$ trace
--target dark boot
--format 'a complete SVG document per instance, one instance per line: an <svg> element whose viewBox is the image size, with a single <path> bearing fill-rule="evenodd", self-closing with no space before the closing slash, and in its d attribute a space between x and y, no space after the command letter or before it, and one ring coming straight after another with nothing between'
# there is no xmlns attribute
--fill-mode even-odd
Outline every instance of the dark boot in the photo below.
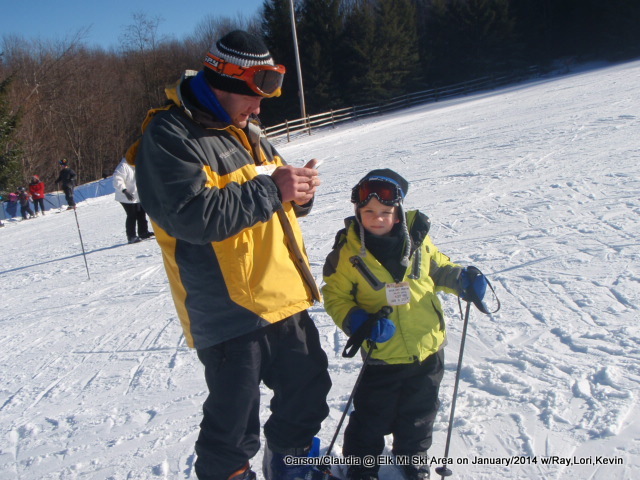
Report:
<svg viewBox="0 0 640 480"><path fill-rule="evenodd" d="M285 456L300 457L305 457L308 455L310 448L292 449L291 451L284 453L273 452L267 444L264 451L263 460L263 473L265 480L340 480L332 475L329 469L325 470L323 466L303 465L287 465L284 460Z"/></svg>
<svg viewBox="0 0 640 480"><path fill-rule="evenodd" d="M379 480L377 469L368 468L363 466L350 466L347 471L347 480Z"/></svg>
<svg viewBox="0 0 640 480"><path fill-rule="evenodd" d="M244 467L237 471L232 474L227 480L256 480L256 474L250 469L250 465L247 463Z"/></svg>
<svg viewBox="0 0 640 480"><path fill-rule="evenodd" d="M407 480L430 480L430 469L428 465L403 465L401 467L403 475Z"/></svg>

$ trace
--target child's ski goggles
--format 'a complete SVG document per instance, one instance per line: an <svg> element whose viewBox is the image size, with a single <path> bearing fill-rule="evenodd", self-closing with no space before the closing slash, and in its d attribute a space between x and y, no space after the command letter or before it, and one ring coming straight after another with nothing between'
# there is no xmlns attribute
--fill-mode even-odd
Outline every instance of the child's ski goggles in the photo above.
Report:
<svg viewBox="0 0 640 480"><path fill-rule="evenodd" d="M386 177L369 177L356 185L352 190L351 202L355 204L359 208L364 206L369 202L372 197L376 197L382 204L389 206L394 206L399 204L405 196L400 186L391 179Z"/></svg>
<svg viewBox="0 0 640 480"><path fill-rule="evenodd" d="M208 52L204 60L204 66L220 74L244 81L251 89L259 95L266 98L280 96L284 75L286 68L282 65L257 65L249 67L245 67L230 63Z"/></svg>

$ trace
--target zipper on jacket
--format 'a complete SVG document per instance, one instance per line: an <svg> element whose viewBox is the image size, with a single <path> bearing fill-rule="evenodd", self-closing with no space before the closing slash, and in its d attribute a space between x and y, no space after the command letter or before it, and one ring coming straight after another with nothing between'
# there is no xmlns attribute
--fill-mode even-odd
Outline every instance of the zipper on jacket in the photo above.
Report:
<svg viewBox="0 0 640 480"><path fill-rule="evenodd" d="M374 290L378 291L384 289L386 285L385 283L380 281L371 271L365 263L360 256L356 255L349 258L352 264L365 279Z"/></svg>
<svg viewBox="0 0 640 480"><path fill-rule="evenodd" d="M420 278L421 272L421 251L419 247L414 253L413 257L413 261L412 268L409 278L414 280Z"/></svg>
<svg viewBox="0 0 640 480"><path fill-rule="evenodd" d="M432 300L432 305L434 309L438 316L440 324L440 330L444 332L446 327L444 319L442 312L438 309L433 301Z"/></svg>

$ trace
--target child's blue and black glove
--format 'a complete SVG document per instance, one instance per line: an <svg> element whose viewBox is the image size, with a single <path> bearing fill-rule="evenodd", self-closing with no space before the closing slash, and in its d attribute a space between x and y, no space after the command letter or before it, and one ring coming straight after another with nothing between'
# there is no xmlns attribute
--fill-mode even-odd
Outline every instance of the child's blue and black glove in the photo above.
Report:
<svg viewBox="0 0 640 480"><path fill-rule="evenodd" d="M458 280L460 289L460 296L463 301L473 301L477 300L482 301L486 292L487 284L487 279L477 267L469 266L462 269Z"/></svg>
<svg viewBox="0 0 640 480"><path fill-rule="evenodd" d="M496 296L497 308L491 313L483 300L488 286L495 295L493 288L488 280L482 272L477 268L473 266L469 266L462 269L458 279L459 296L463 301L471 302L483 313L487 314L497 312L501 306L499 301Z"/></svg>
<svg viewBox="0 0 640 480"><path fill-rule="evenodd" d="M389 319L385 317L381 317L375 322L369 335L365 337L367 339L377 343L383 343L389 340L394 335L396 328L393 322ZM358 309L349 314L349 323L350 331L354 334L373 316L362 309Z"/></svg>
<svg viewBox="0 0 640 480"><path fill-rule="evenodd" d="M357 352L365 339L375 343L383 343L391 339L395 332L396 328L392 321L388 317L392 311L391 307L385 306L381 310L374 314L369 314L365 310L361 309L354 310L348 317L348 329L351 333L343 352L343 357L353 357Z"/></svg>

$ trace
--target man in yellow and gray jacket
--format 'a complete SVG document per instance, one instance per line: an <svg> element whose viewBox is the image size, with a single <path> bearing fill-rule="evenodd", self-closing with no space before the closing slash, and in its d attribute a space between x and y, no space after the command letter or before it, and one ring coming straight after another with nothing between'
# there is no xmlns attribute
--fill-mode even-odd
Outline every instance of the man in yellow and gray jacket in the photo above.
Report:
<svg viewBox="0 0 640 480"><path fill-rule="evenodd" d="M128 153L128 159L135 160L140 201L151 219L162 254L172 294L188 345L195 348L203 365L209 390L196 449L195 472L201 480L250 480L256 478L248 462L258 452L260 432L260 381L274 391L271 414L263 429L267 440L263 464L266 479L328 478L324 473L307 467L287 467L282 459L287 455L306 456L328 410L325 398L331 386L326 356L321 347L318 332L306 309L321 297L311 273L297 218L310 212L316 188L320 183L313 159L302 169L287 165L251 119L260 112L261 99L279 95L285 68L275 63L261 39L242 31L233 31L222 38L209 50L201 72L189 72L173 87L167 89L169 106L149 111L140 143Z"/></svg>

